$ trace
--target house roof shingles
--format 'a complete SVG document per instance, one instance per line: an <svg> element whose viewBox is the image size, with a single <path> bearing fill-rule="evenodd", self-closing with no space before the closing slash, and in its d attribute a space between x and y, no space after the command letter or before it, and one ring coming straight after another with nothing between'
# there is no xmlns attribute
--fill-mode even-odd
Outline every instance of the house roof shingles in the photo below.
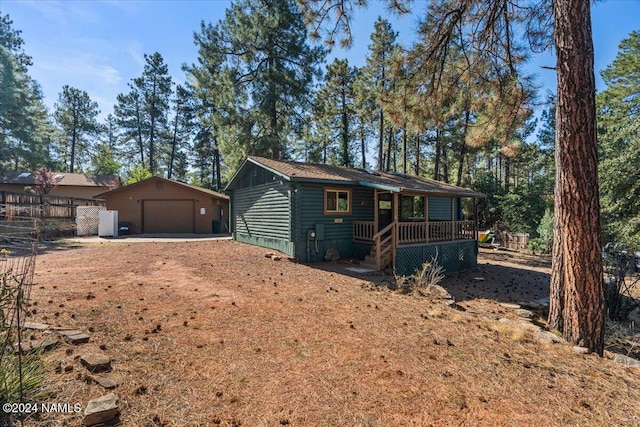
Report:
<svg viewBox="0 0 640 427"><path fill-rule="evenodd" d="M61 186L71 186L94 187L111 187L120 185L120 178L116 175L100 175L76 173L52 172L53 176L62 176L56 185ZM0 184L37 185L33 173L27 172L9 172L0 176Z"/></svg>
<svg viewBox="0 0 640 427"><path fill-rule="evenodd" d="M402 192L409 192L424 193L448 196L452 195L466 197L484 197L484 194L450 184L426 178L409 175L349 168L340 166L307 163L269 159L260 157L250 156L247 160L259 164L288 179L294 181L332 181L338 184L355 184L395 188Z"/></svg>

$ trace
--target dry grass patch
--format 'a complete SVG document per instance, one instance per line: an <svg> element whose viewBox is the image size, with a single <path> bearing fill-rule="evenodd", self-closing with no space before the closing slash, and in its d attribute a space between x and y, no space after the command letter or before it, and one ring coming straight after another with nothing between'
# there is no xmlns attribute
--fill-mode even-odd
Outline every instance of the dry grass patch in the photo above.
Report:
<svg viewBox="0 0 640 427"><path fill-rule="evenodd" d="M37 309L33 319L91 331L91 341L112 357L113 373L124 380L116 390L121 402L123 426L279 426L514 425L640 425L640 381L637 372L595 357L575 355L569 346L540 344L525 333L521 339L497 322L499 305L484 300L488 313L462 312L414 295L401 295L361 278L263 257L266 250L229 241L168 244L153 243L95 245L41 255L32 296ZM85 381L85 372L76 359L82 347L61 346L46 357L50 373L44 392L55 401L83 403L106 392L98 385ZM27 421L26 426L59 426L79 423L78 415L52 415ZM59 364L73 368L69 371L54 369Z"/></svg>

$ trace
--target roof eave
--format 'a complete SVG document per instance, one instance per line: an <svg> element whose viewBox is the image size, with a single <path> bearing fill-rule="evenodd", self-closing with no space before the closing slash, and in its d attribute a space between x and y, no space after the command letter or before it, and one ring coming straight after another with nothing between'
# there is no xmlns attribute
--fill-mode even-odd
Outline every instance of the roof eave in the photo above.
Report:
<svg viewBox="0 0 640 427"><path fill-rule="evenodd" d="M292 178L286 175L281 172L269 167L250 157L247 157L240 165L223 190L224 192L232 191L232 185L237 178L243 173L247 163L251 163L265 169L286 180L290 181Z"/></svg>
<svg viewBox="0 0 640 427"><path fill-rule="evenodd" d="M361 180L357 182L359 185L371 188L382 190L399 193L402 191L402 188L400 187L383 184L373 182L369 181Z"/></svg>

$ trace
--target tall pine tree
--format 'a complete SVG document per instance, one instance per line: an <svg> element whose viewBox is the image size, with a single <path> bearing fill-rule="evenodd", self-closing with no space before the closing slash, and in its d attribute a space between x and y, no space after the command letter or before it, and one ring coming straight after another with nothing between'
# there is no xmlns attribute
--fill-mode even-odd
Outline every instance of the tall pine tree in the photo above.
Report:
<svg viewBox="0 0 640 427"><path fill-rule="evenodd" d="M137 165L149 171L153 175L157 175L167 167L167 154L170 143L168 124L169 111L172 92L172 80L162 56L157 52L151 55L144 55L145 65L141 76L132 80L129 84L130 92L126 94L118 94L114 112L121 130L124 151L127 157L133 159L138 156L139 161Z"/></svg>
<svg viewBox="0 0 640 427"><path fill-rule="evenodd" d="M329 131L324 137L327 138L327 143L338 140L338 147L334 147L333 161L329 162L344 166L351 167L355 164L353 150L355 133L354 135L355 97L354 84L357 73L356 69L349 66L348 60L335 59L333 63L328 64L324 84L318 92L317 100L322 106L322 113L314 119L318 122L323 122L321 126Z"/></svg>
<svg viewBox="0 0 640 427"><path fill-rule="evenodd" d="M60 140L59 151L62 155L64 163L68 172L74 173L77 165L87 164L89 157L93 138L97 136L102 129L97 119L100 111L97 103L91 100L87 92L76 88L65 85L59 95L55 108L54 115L58 128Z"/></svg>
<svg viewBox="0 0 640 427"><path fill-rule="evenodd" d="M309 47L304 21L293 0L238 0L228 9L225 18L214 26L202 23L201 32L195 36L200 52L199 63L192 74L196 77L196 86L217 88L216 82L222 81L232 85L217 93L201 91L201 95L209 98L216 109L216 113L224 118L226 126L217 128L219 145L226 164L232 171L245 156L251 154L277 158L287 157L295 136L301 130L305 111L310 108L309 97L314 77L319 74L318 65L324 57L324 49Z"/></svg>

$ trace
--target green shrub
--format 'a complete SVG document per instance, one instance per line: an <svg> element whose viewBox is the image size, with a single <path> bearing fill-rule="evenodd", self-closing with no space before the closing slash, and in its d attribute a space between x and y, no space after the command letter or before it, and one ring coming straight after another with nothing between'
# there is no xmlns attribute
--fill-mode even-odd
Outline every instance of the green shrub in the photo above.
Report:
<svg viewBox="0 0 640 427"><path fill-rule="evenodd" d="M530 240L528 248L533 252L547 254L551 252L553 244L553 223L554 221L552 209L546 209L544 214L537 229L539 237Z"/></svg>
<svg viewBox="0 0 640 427"><path fill-rule="evenodd" d="M16 355L6 352L0 362L0 399L1 403L12 402L18 402L34 395L40 387L45 375L45 370L37 354L29 354L22 357L21 360ZM22 363L22 391L20 384L20 360Z"/></svg>

